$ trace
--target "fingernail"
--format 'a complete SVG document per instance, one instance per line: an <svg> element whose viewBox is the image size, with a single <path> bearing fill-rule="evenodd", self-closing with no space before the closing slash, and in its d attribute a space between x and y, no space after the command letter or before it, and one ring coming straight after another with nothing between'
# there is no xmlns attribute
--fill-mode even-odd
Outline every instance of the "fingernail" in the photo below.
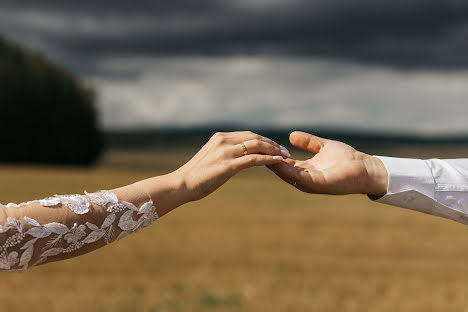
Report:
<svg viewBox="0 0 468 312"><path fill-rule="evenodd" d="M283 160L283 157L281 156L273 156L273 159L276 160Z"/></svg>
<svg viewBox="0 0 468 312"><path fill-rule="evenodd" d="M292 156L291 155L289 151L284 146L280 146L281 153L286 157L284 158L288 158Z"/></svg>

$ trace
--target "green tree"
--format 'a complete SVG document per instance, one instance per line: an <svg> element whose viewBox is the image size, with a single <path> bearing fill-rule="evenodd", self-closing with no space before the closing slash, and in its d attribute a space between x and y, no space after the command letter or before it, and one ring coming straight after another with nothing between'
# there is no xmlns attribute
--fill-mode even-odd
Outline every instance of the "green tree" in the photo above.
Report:
<svg viewBox="0 0 468 312"><path fill-rule="evenodd" d="M83 165L95 163L101 151L101 137L97 124L97 115L94 104L94 94L93 90L83 85L74 75L37 53L30 52L0 37L0 144L1 148L0 161L9 162L63 164L78 164Z"/></svg>

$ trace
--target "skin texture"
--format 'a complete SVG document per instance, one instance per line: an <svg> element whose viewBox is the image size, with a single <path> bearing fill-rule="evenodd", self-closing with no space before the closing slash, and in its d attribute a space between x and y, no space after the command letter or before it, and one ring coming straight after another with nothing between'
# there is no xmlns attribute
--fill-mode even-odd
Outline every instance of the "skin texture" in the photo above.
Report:
<svg viewBox="0 0 468 312"><path fill-rule="evenodd" d="M255 166L261 166L278 164L289 154L275 142L251 132L236 132L232 133L216 133L192 159L179 169L169 174L150 178L112 190L119 200L131 203L137 208L152 202L159 218L175 208L188 202L198 200L210 194L241 170ZM16 207L8 207L0 205L0 246L3 252L0 269L9 269L20 261L13 262L18 255L27 260L26 264L34 264L63 260L90 252L103 246L109 242L107 239L98 239L66 252L60 252L71 246L66 238L62 239L62 234L79 233L83 237L99 232L99 226L105 224L106 220L119 220L118 224L108 225L106 231L112 231L112 238L118 237L124 229L120 225L120 221L127 229L132 224L129 219L136 222L133 218L134 211L130 210L126 211L110 212L105 204L88 203L88 212L81 214L76 213L63 204L51 206L44 206L39 202L32 202ZM50 231L45 230L45 225L56 226L56 230L61 232L53 237L58 239L51 248ZM34 226L36 230L27 235L27 240L23 245L19 245L23 238L19 239L18 233L27 233ZM45 261L40 259L42 252L37 251L47 250L52 252ZM18 234L6 226L14 226ZM137 215L140 220L143 216L140 210ZM246 155L242 144L246 144L247 154ZM29 248L27 254L24 250L25 244ZM129 211L132 215L124 216ZM8 255L3 248L8 248ZM19 265L24 269L25 264ZM58 229L57 224L62 225ZM63 232L65 228L69 232ZM34 235L35 239L31 240Z"/></svg>
<svg viewBox="0 0 468 312"><path fill-rule="evenodd" d="M247 132L223 133L216 133L198 153L186 164L176 172L185 182L187 189L192 195L191 200L198 200L210 194L241 170L249 167L276 164L282 160L283 156L280 145L267 138L249 131ZM241 143L245 144L248 154L244 156L244 150Z"/></svg>
<svg viewBox="0 0 468 312"><path fill-rule="evenodd" d="M386 194L388 185L388 174L385 167L381 161L377 158L358 151L344 143L332 140L325 139L306 133L297 131L290 134L290 140L291 144L302 149L316 154L309 159L302 161L291 159L286 159L282 162L278 164L268 166L272 171L282 179L302 191L309 193L332 194L338 195L351 194L366 194L376 196L382 196Z"/></svg>
<svg viewBox="0 0 468 312"><path fill-rule="evenodd" d="M274 141L249 131L240 132L216 133L212 137L191 160L177 170L167 175L150 178L136 183L136 187L142 186L153 200L158 203L158 213L162 215L185 203L201 199L213 192L241 170L251 167L279 164L284 158L289 156L289 152ZM244 150L241 143L245 144L248 154L244 156Z"/></svg>

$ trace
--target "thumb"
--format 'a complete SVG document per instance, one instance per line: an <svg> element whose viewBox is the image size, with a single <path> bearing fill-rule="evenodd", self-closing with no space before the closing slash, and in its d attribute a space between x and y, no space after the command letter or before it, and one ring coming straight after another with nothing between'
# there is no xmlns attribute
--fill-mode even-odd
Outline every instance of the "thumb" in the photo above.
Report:
<svg viewBox="0 0 468 312"><path fill-rule="evenodd" d="M291 144L301 149L309 151L314 153L318 153L324 145L326 141L327 140L322 138L303 132L297 131L290 133L290 140Z"/></svg>

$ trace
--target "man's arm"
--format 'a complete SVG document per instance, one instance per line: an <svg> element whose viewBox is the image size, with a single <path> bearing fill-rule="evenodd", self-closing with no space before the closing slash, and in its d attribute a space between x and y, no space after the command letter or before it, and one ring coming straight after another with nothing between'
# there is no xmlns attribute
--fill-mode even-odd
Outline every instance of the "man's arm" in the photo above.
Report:
<svg viewBox="0 0 468 312"><path fill-rule="evenodd" d="M327 194L367 194L371 199L381 203L402 207L451 219L460 222L468 224L468 159L444 160L435 159L431 160L410 159L373 156L358 151L348 145L341 142L321 138L302 132L293 132L290 137L291 143L297 147L315 153L313 157L304 161L288 159L277 165L269 166L271 170L284 180L304 192Z"/></svg>
<svg viewBox="0 0 468 312"><path fill-rule="evenodd" d="M380 203L392 205L410 209L454 220L468 225L468 159L431 159L427 160L402 158L378 157L379 158L385 166L389 177L388 188L386 194L381 197L370 196L371 199Z"/></svg>

